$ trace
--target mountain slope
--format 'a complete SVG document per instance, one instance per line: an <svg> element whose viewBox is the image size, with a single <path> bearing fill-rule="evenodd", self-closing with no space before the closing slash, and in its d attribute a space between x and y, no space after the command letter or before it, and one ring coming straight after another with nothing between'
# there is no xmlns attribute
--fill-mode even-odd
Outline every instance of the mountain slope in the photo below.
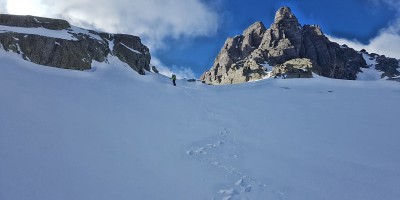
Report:
<svg viewBox="0 0 400 200"><path fill-rule="evenodd" d="M321 77L309 79L273 79L238 85L215 87L178 80L178 87L173 87L168 78L158 75L139 76L115 57L108 57L109 63L92 63L92 71L74 71L44 67L22 60L18 55L0 51L0 199L14 200L21 199L42 200L61 199L161 199L256 199L335 200L374 199L396 200L400 195L400 171L398 121L400 90L398 83L383 81L370 82L334 80Z"/></svg>

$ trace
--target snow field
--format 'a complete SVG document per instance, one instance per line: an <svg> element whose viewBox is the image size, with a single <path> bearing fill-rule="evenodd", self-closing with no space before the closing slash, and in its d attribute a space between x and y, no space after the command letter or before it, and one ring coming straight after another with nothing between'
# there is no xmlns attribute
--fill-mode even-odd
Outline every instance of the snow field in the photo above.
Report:
<svg viewBox="0 0 400 200"><path fill-rule="evenodd" d="M396 127L398 123L400 88L397 82L382 81L352 81L334 80L321 77L310 79L268 79L246 84L223 86L210 86L178 80L177 87L173 87L169 78L154 74L140 76L113 57L108 58L109 63L93 63L93 70L81 72L40 66L24 61L16 55L1 51L0 59L0 199L14 200L79 199L238 199L352 200L356 199L371 200L381 199L397 200L400 195L400 136Z"/></svg>

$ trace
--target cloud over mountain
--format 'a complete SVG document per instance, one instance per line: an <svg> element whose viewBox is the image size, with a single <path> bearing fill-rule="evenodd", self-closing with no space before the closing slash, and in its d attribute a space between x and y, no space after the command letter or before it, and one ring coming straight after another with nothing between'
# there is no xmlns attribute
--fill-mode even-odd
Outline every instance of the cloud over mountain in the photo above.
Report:
<svg viewBox="0 0 400 200"><path fill-rule="evenodd" d="M24 15L35 15L44 17L59 18L66 19L74 25L86 28L95 29L108 32L130 34L140 36L144 44L148 46L152 52L158 49L166 48L166 40L184 38L212 35L216 33L218 29L218 15L211 4L207 4L201 0L115 0L113 1L105 0L5 0L0 0L0 12L4 13ZM188 68L175 66L169 67L163 64L157 58L153 57L151 62L157 65L161 73L168 75L174 73L179 77L193 78L195 76L192 70Z"/></svg>
<svg viewBox="0 0 400 200"><path fill-rule="evenodd" d="M180 66L176 66L168 67L157 58L152 58L152 64L156 66L160 74L162 74L168 77L171 77L173 73L174 74L176 75L178 79L184 79L182 78L191 79L196 79L196 76L192 69L187 67Z"/></svg>
<svg viewBox="0 0 400 200"><path fill-rule="evenodd" d="M163 41L167 38L193 37L214 34L218 27L218 15L211 7L200 0L116 0L112 1L106 0L36 0L0 0L1 11L12 14L37 15L47 17L54 17L66 19L75 25L90 28L100 29L108 32L133 34L140 36L151 49L155 49L164 47Z"/></svg>
<svg viewBox="0 0 400 200"><path fill-rule="evenodd" d="M356 40L350 40L342 38L337 38L333 36L329 36L329 39L340 44L346 44L351 47L357 50L365 49L369 52L375 52L373 53L383 54L390 57L400 58L400 46L397 44L400 44L400 1L396 0L369 0L369 2L375 4L373 5L378 5L385 4L397 12L397 18L390 22L386 28L381 29L376 37L370 39L369 44L363 44Z"/></svg>

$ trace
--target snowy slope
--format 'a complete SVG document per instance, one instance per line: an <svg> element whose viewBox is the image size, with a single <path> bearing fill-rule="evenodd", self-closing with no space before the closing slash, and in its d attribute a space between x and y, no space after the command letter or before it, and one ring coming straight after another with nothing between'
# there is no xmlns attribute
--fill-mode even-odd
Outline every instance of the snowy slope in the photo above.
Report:
<svg viewBox="0 0 400 200"><path fill-rule="evenodd" d="M68 200L101 200L150 199L154 200L199 199L242 199L331 200L397 200L400 196L400 137L398 123L400 88L398 82L382 81L346 81L323 78L303 79L271 79L239 85L214 86L178 81L178 87L173 87L168 78L158 75L141 76L113 58L109 58L111 64L93 63L93 71L72 71L41 66L21 60L18 56L1 51L0 56L0 200Z"/></svg>
<svg viewBox="0 0 400 200"><path fill-rule="evenodd" d="M362 53L362 55L367 64L368 68L361 68L362 72L357 74L357 80L362 80L366 81L370 80L371 81L380 80L382 76L383 72L377 70L376 67L377 61L376 63L376 58L371 57L367 54L366 53Z"/></svg>

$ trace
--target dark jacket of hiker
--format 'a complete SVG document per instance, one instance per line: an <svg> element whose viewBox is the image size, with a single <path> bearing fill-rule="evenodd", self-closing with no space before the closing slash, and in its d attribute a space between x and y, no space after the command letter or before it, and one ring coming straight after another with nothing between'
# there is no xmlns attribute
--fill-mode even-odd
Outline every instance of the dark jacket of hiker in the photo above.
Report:
<svg viewBox="0 0 400 200"><path fill-rule="evenodd" d="M174 73L171 78L174 86L176 86L176 76Z"/></svg>

